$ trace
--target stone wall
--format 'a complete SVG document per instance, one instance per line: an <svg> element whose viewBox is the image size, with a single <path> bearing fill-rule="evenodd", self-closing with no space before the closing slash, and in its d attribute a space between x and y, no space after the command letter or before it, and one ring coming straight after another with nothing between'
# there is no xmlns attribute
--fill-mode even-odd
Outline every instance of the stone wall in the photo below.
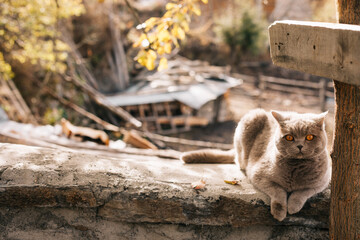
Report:
<svg viewBox="0 0 360 240"><path fill-rule="evenodd" d="M117 159L94 155L18 145L0 144L0 239L175 239L328 239L328 228L329 190L311 198L300 213L288 217L282 222L275 221L270 214L268 197L254 189L233 164L194 164L184 165L179 161L154 157L119 154ZM191 189L191 183L201 178L207 180L206 189L199 191ZM241 179L239 185L227 185L222 180L235 178Z"/></svg>

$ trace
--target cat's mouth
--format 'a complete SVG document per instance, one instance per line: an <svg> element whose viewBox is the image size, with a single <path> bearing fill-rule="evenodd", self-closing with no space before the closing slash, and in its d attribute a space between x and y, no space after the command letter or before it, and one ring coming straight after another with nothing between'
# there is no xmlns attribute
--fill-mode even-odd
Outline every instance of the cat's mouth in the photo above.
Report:
<svg viewBox="0 0 360 240"><path fill-rule="evenodd" d="M300 150L297 155L301 157L305 156L304 155L304 153Z"/></svg>

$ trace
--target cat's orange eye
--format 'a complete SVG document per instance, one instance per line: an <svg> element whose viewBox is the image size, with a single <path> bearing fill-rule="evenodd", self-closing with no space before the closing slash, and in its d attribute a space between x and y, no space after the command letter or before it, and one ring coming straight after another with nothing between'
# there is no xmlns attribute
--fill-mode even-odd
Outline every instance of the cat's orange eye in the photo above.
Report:
<svg viewBox="0 0 360 240"><path fill-rule="evenodd" d="M309 134L306 136L306 140L311 141L314 139L314 135L310 134Z"/></svg>
<svg viewBox="0 0 360 240"><path fill-rule="evenodd" d="M295 138L291 135L286 135L285 138L287 141L293 141L294 139Z"/></svg>

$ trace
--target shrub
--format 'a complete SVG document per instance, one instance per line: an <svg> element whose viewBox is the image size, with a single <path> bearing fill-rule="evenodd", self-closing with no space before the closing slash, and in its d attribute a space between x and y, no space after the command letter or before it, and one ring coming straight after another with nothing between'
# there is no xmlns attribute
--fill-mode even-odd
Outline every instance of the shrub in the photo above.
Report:
<svg viewBox="0 0 360 240"><path fill-rule="evenodd" d="M225 43L230 47L231 51L235 56L234 60L238 60L239 56L250 56L248 55L256 56L262 54L265 50L267 45L266 40L266 25L264 20L258 16L257 16L255 12L250 10L251 9L244 8L242 12L240 10L240 17L236 17L232 16L233 20L229 21L224 20L218 25L220 29L220 34L223 41Z"/></svg>

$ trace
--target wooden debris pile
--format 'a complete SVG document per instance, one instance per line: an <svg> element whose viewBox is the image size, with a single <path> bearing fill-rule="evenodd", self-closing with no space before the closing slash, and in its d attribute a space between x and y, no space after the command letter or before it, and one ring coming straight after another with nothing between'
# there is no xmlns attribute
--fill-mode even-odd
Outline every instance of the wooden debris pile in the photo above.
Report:
<svg viewBox="0 0 360 240"><path fill-rule="evenodd" d="M173 159L179 159L180 153L174 150L158 150L153 144L147 145L148 141L135 132L129 132L127 137L120 140L109 140L107 145L97 140L100 137L106 140L107 136L105 132L100 131L89 128L79 127L73 125L65 120L65 127L58 125L52 126L48 125L44 126L37 126L30 124L26 124L10 121L0 123L0 142L37 146L60 149L66 151L78 151L114 157L117 157L121 154L130 154L150 156L156 156ZM70 133L77 136L74 138L69 138L65 135Z"/></svg>
<svg viewBox="0 0 360 240"><path fill-rule="evenodd" d="M90 140L104 145L109 146L110 140L108 135L104 131L93 129L92 128L75 126L65 119L61 119L61 123L62 131L67 138L71 138L77 141L81 142L86 140ZM123 138L123 142L131 145L138 148L145 149L150 149L157 150L158 148L153 144L149 141L142 137L134 131L127 131L122 128Z"/></svg>
<svg viewBox="0 0 360 240"><path fill-rule="evenodd" d="M226 144L189 140L163 136L151 133L146 133L132 130L126 133L122 140L111 140L107 143L106 133L101 131L95 130L90 128L78 127L64 120L65 127L58 125L52 126L48 125L44 126L38 126L10 121L0 122L0 142L44 147L60 149L66 151L77 151L97 154L106 156L119 157L119 154L127 154L149 156L155 156L172 159L179 159L181 153L177 151L168 149L164 150L158 150L156 146L146 139L144 136L151 137L152 140L166 142L173 142L184 145L188 145L202 147L228 149L232 148L232 144ZM75 138L68 138L70 130L71 134L78 136ZM96 140L100 137L105 140L103 143Z"/></svg>
<svg viewBox="0 0 360 240"><path fill-rule="evenodd" d="M78 141L82 141L87 138L89 138L95 141L98 141L103 144L108 146L109 144L109 136L103 131L85 127L81 127L75 126L65 119L63 118L61 121L62 132L64 133L66 137L75 139Z"/></svg>

